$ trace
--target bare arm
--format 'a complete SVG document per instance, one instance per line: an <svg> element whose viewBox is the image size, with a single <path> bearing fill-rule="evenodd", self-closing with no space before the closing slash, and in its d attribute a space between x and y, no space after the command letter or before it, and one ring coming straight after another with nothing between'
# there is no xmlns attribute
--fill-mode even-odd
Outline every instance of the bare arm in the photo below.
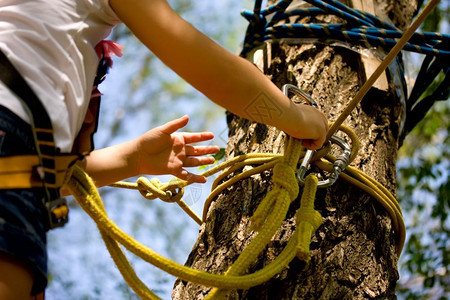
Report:
<svg viewBox="0 0 450 300"><path fill-rule="evenodd" d="M189 172L184 168L193 167L214 163L214 158L206 155L215 153L219 151L219 147L211 145L209 146L193 146L194 143L210 140L214 137L212 133L208 132L186 133L188 132L175 132L187 124L189 119L187 115L150 130L134 140L102 149L94 151L83 161L79 163L93 179L98 187L110 184L123 179L143 174L161 175L166 174L171 174L181 179L191 182L195 182L202 183L206 182L206 178Z"/></svg>
<svg viewBox="0 0 450 300"><path fill-rule="evenodd" d="M274 126L297 138L312 140L306 146L313 149L320 148L324 141L328 126L325 116L317 110L308 106L294 104L262 73L248 61L231 53L210 39L180 17L172 10L165 0L110 0L111 5L117 14L136 36L168 66L213 101L237 115ZM279 113L273 114L264 118L252 112L251 104L268 98L276 107Z"/></svg>
<svg viewBox="0 0 450 300"><path fill-rule="evenodd" d="M303 139L305 147L317 150L323 144L328 126L325 116L319 111L310 106L294 104L262 73L248 61L233 54L217 44L181 18L172 10L165 0L110 0L111 5L118 15L140 40L165 63L187 81L213 101L232 112L243 117L274 126L297 138ZM92 152L83 163L83 166L96 182L97 186L103 186L122 179L142 174L171 174L183 179L196 182L205 182L204 178L186 171L183 167L191 167L214 162L211 157L200 157L219 151L217 147L196 147L188 144L211 139L212 133L187 134L174 132L185 125L189 119L184 117L151 130L136 140ZM268 101L277 108L277 113L260 116L252 106L261 104L261 101Z"/></svg>

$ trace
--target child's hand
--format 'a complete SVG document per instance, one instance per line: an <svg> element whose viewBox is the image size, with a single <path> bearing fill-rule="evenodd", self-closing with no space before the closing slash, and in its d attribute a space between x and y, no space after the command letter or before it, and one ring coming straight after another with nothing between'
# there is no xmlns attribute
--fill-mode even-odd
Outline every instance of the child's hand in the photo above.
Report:
<svg viewBox="0 0 450 300"><path fill-rule="evenodd" d="M189 117L186 115L149 131L137 139L137 155L136 166L138 174L150 174L154 175L171 174L181 179L191 182L195 182L202 183L206 182L206 178L189 172L184 169L186 167L195 167L213 163L215 158L204 155L217 153L220 149L216 146L194 146L189 144L210 140L215 136L210 132L186 133L188 132L174 132L183 127L188 123Z"/></svg>
<svg viewBox="0 0 450 300"><path fill-rule="evenodd" d="M328 131L328 122L326 117L321 111L317 109L312 106L306 105L296 105L297 111L297 122L289 122L289 129L284 131L292 136L296 138L302 139L302 143L304 147L311 150L315 150L320 149L325 141L326 136Z"/></svg>
<svg viewBox="0 0 450 300"><path fill-rule="evenodd" d="M306 109L305 114L307 117L307 124L309 124L310 131L312 134L312 138L303 139L302 143L304 147L311 150L315 150L319 149L323 146L329 128L327 118L323 112L311 106L303 106L303 109Z"/></svg>

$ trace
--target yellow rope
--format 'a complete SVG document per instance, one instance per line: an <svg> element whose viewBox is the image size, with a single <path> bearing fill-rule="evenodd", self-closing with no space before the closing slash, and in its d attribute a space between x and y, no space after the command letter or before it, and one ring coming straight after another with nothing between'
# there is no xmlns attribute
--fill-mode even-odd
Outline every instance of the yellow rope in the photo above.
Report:
<svg viewBox="0 0 450 300"><path fill-rule="evenodd" d="M398 202L392 194L387 189L374 179L362 172L348 165L342 174L339 177L366 192L374 198L379 203L383 206L388 213L393 223L394 230L397 236L396 254L400 255L405 241L406 231L400 207ZM331 171L332 167L332 162L334 162L336 158L330 155L325 156L326 161L322 160L314 162L315 165L326 171Z"/></svg>
<svg viewBox="0 0 450 300"><path fill-rule="evenodd" d="M109 235L109 231L104 227L98 224L103 221L94 219L93 214L89 214L97 223L99 230L107 248L110 253L112 258L128 285L143 299L159 299L152 291L148 289L144 283L138 278L132 267L122 251L116 240ZM98 209L98 215L103 215L103 217L107 218L103 204L93 181L81 168L76 165L70 169L71 175L66 186L83 208L84 210L88 212L89 207Z"/></svg>
<svg viewBox="0 0 450 300"><path fill-rule="evenodd" d="M259 232L240 255L236 261L224 275L211 274L180 265L160 255L149 248L140 244L120 229L107 216L100 198L93 182L83 170L75 166L68 187L82 207L97 224L109 251L127 283L143 299L157 299L155 295L141 282L130 266L117 243L122 244L126 249L148 262L180 279L202 285L224 289L246 289L265 282L284 269L296 255L305 260L309 261L309 242L312 234L320 224L321 216L313 210L314 188L308 191L311 178L307 177L308 183L305 187L301 207L297 212L298 226L288 244L279 256L267 266L255 273L244 275L248 267L264 249L286 216L290 203L298 195L298 185L295 178L295 168L304 153L300 146L300 140L289 139L285 155L269 154L246 154L214 167L203 173L209 176L220 170L225 170L218 179L223 179L249 163L261 165L241 173L237 177L241 179L273 167L273 177L274 187L264 198L252 217L252 227ZM382 186L366 175L348 166L343 178L367 191L385 207L393 220L394 227L402 243L396 248L400 252L404 239L404 226L398 204L393 196ZM180 192L188 183L178 179L162 184L154 180L145 180L141 178L136 184L118 183L114 185L139 190L146 198L153 199L155 195L162 195L167 202L181 203ZM330 154L321 159L319 157L315 164L327 171L335 160ZM216 195L233 184L236 180L232 177L219 185L217 180L212 194ZM352 140L352 145L357 145L354 134L346 128L346 132ZM217 290L213 289L209 297L222 294ZM210 208L205 204L205 212Z"/></svg>
<svg viewBox="0 0 450 300"><path fill-rule="evenodd" d="M110 220L103 208L100 197L92 181L86 173L79 167L76 164L73 168L73 174L67 186L81 206L97 224L108 247L119 269L127 282L134 291L144 299L156 299L155 295L145 287L130 268L117 243L121 244L128 250L148 262L180 279L207 286L229 289L247 289L253 286L261 284L271 278L288 265L295 255L296 239L294 238L290 241L280 255L272 262L262 269L252 274L239 276L227 275L228 276L212 274L187 267L179 264L158 254L151 249L137 242L130 236L125 233ZM279 210L287 211L288 207L283 207ZM278 213L273 219L279 218ZM256 251L252 247L250 252ZM250 253L251 256L255 255Z"/></svg>
<svg viewBox="0 0 450 300"><path fill-rule="evenodd" d="M239 275L247 271L249 266L265 248L285 218L291 202L296 199L299 189L295 174L295 171L300 155L302 149L300 140L289 138L285 154L282 160L274 166L272 180L274 185L271 191L267 194L258 207L251 219L253 230L258 231L258 234L242 252L225 274L227 276ZM213 299L218 292L218 289L213 289L209 294L207 299Z"/></svg>
<svg viewBox="0 0 450 300"><path fill-rule="evenodd" d="M314 201L318 183L318 178L314 175L308 175L305 180L305 185L302 196L301 201L301 205L296 214L297 226L299 229L299 240L297 248L297 257L301 260L308 262L310 261L310 243L312 234L317 230L322 223L322 217L319 212L314 209Z"/></svg>

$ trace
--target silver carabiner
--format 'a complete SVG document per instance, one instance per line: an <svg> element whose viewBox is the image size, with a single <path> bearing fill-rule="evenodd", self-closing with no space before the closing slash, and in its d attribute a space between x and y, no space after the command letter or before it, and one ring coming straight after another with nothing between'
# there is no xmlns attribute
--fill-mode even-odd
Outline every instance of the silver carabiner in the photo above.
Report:
<svg viewBox="0 0 450 300"><path fill-rule="evenodd" d="M300 89L296 86L291 84L286 84L282 86L282 91L284 95L288 97L289 95L289 91L293 90L293 93L305 100L312 106L316 108L319 108L317 104L312 98L312 97ZM305 175L309 164L314 154L314 150L308 150L306 153L301 165L299 169L298 177L303 179Z"/></svg>
<svg viewBox="0 0 450 300"><path fill-rule="evenodd" d="M288 97L289 96L289 92L291 91L296 95L300 97L304 100L306 101L312 106L316 108L319 108L317 104L312 98L311 96L306 93L296 86L291 84L286 84L282 86L282 91L284 95ZM316 151L310 150L309 149L306 153L301 165L299 168L297 176L298 177L300 182L304 183L304 180L308 167L315 152Z"/></svg>
<svg viewBox="0 0 450 300"><path fill-rule="evenodd" d="M340 146L344 150L337 158L333 165L333 170L328 178L324 180L318 182L318 187L324 188L330 186L334 184L341 173L347 166L349 162L351 151L350 146L342 139L336 136L332 136L329 140ZM288 96L290 91L294 92L298 96L309 103L312 107L319 108L316 102L306 93L300 89L296 86L291 84L286 84L282 86L282 91L284 95ZM307 150L302 162L298 170L297 175L298 181L303 184L304 184L307 171L313 157L315 153L315 150Z"/></svg>
<svg viewBox="0 0 450 300"><path fill-rule="evenodd" d="M296 86L291 84L284 84L282 88L282 92L287 96L289 95L289 91L292 90L294 93L295 94L300 97L304 100L308 102L309 102L309 104L316 108L318 108L318 106L316 102L311 98L312 97L300 89Z"/></svg>
<svg viewBox="0 0 450 300"><path fill-rule="evenodd" d="M307 150L300 166L298 170L297 175L298 181L304 184L307 170L315 153L315 150Z"/></svg>
<svg viewBox="0 0 450 300"><path fill-rule="evenodd" d="M291 90L298 96L299 96L304 100L305 100L312 106L316 108L318 108L318 106L316 102L312 99L312 97L300 89L296 86L291 84L286 84L282 86L282 91L284 95L288 97ZM305 175L309 164L314 154L314 151L310 150L309 149L306 153L299 170L298 176L302 178L304 178Z"/></svg>
<svg viewBox="0 0 450 300"><path fill-rule="evenodd" d="M348 165L350 160L351 149L347 142L342 139L338 137L333 135L329 140L342 147L343 151L336 159L333 165L333 170L327 179L318 182L318 188L325 188L330 186L334 184L337 180L339 176L342 172ZM302 162L297 173L297 178L300 183L304 185L307 170L313 156L316 150L307 150Z"/></svg>

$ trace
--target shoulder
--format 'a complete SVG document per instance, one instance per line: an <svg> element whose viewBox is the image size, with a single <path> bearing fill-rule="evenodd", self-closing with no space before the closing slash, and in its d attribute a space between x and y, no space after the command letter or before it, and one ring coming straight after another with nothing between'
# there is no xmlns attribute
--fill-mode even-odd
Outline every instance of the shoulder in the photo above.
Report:
<svg viewBox="0 0 450 300"><path fill-rule="evenodd" d="M82 5L88 9L91 14L93 14L109 24L116 24L121 22L119 18L111 7L109 1L110 0L77 0L78 5ZM70 1L68 2L74 2L72 1L74 0Z"/></svg>

